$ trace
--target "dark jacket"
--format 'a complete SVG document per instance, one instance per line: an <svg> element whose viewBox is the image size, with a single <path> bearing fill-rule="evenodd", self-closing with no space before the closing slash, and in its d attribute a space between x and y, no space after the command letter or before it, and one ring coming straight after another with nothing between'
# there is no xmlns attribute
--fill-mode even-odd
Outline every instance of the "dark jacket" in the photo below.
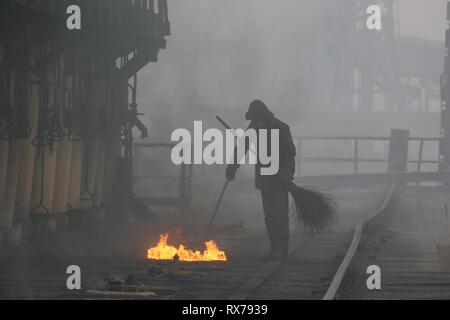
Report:
<svg viewBox="0 0 450 320"><path fill-rule="evenodd" d="M276 118L271 113L266 122L265 120L266 125L262 128L259 129L267 129L267 142L268 154L271 155L271 129L279 129L279 164L278 173L274 175L261 175L261 167L270 167L272 164L262 165L259 160L259 153L257 156L257 163L255 166L255 187L258 189L268 189L279 188L285 186L287 181L292 180L295 172L295 165L296 149L292 137L289 126L285 123ZM260 133L252 121L247 129L255 129L257 132L257 145L259 146ZM234 153L234 160L236 164L238 162L237 155L237 146ZM247 154L249 147L249 140L246 139L245 148Z"/></svg>
<svg viewBox="0 0 450 320"><path fill-rule="evenodd" d="M261 175L260 171L262 166L259 162L255 165L255 187L258 189L263 189L280 188L280 180L287 179L292 180L295 173L295 166L296 149L294 145L289 125L274 117L272 117L267 125L268 133L268 149L270 154L271 150L270 139L270 129L279 129L279 172L275 175ZM259 144L259 134L258 136L258 146Z"/></svg>

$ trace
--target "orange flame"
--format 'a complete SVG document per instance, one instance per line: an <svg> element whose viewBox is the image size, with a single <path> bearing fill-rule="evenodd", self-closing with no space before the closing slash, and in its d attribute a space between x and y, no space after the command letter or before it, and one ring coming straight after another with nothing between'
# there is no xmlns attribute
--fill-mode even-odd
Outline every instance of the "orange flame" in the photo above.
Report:
<svg viewBox="0 0 450 320"><path fill-rule="evenodd" d="M156 246L149 249L147 255L148 259L161 260L173 260L176 255L180 261L226 261L227 259L225 252L220 250L215 242L212 240L205 242L206 248L202 254L199 250L194 251L187 249L182 245L177 248L173 246L167 244L168 234L161 234L159 242Z"/></svg>

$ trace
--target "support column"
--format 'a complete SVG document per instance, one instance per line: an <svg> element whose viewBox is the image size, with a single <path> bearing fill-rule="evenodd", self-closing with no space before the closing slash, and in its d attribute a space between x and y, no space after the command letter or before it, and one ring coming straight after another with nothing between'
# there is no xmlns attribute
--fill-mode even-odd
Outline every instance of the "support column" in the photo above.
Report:
<svg viewBox="0 0 450 320"><path fill-rule="evenodd" d="M4 197L1 217L0 222L0 229L4 229L3 242L15 245L20 241L20 233L14 232L18 230L13 230L13 221L18 180L19 172L19 165L21 153L21 141L10 142L8 156L8 168L6 176Z"/></svg>
<svg viewBox="0 0 450 320"><path fill-rule="evenodd" d="M388 173L399 173L407 171L408 151L409 137L409 131L400 129L392 129L390 139L389 154Z"/></svg>
<svg viewBox="0 0 450 320"><path fill-rule="evenodd" d="M80 209L81 205L80 199L81 195L82 168L83 162L83 157L84 141L72 141L71 164L70 170L69 177L68 205L69 209L75 211ZM79 112L79 99L81 99L80 94L83 94L84 87L82 81L81 72L78 68L74 68L72 78L72 85L71 87L73 91L72 102L74 104L72 107L74 112Z"/></svg>
<svg viewBox="0 0 450 320"><path fill-rule="evenodd" d="M55 173L55 189L54 193L53 200L52 212L57 213L65 213L67 210L68 199L70 183L71 164L72 156L72 143L65 138L58 143L58 148Z"/></svg>
<svg viewBox="0 0 450 320"><path fill-rule="evenodd" d="M20 241L20 230L13 227L14 219L15 201L17 190L19 171L19 165L21 153L21 140L9 141L8 160L5 183L4 187L3 204L0 210L0 227L3 231L3 242L6 244L17 245ZM23 84L19 85L17 81L19 78L16 72L14 72L11 79L11 87L10 96L12 97L11 101L12 107L17 107L16 102L18 102L22 95L27 94L23 87Z"/></svg>
<svg viewBox="0 0 450 320"><path fill-rule="evenodd" d="M95 127L99 124L94 122L88 125L89 129L94 135L87 138L88 147L85 146L85 150L83 165L82 192L81 204L83 209L91 209L94 207L95 187L99 162L99 154L100 142L96 136L98 129ZM98 119L99 107L101 103L101 84L98 80L93 80L91 85L92 87L87 89L90 91L88 102L89 112L93 119Z"/></svg>
<svg viewBox="0 0 450 320"><path fill-rule="evenodd" d="M55 185L56 167L57 156L59 147L58 142L53 142L53 146L46 146L41 148L40 153L36 159L36 167L34 171L32 194L32 209L34 214L38 214L37 225L36 225L39 230L52 232L56 230L56 219L52 214ZM54 100L54 87L49 88L49 96L50 98L48 102L50 106L54 106L56 102ZM48 81L54 84L53 73L53 65L48 65ZM39 108L43 108L42 104ZM44 174L42 174L42 170L44 170Z"/></svg>
<svg viewBox="0 0 450 320"><path fill-rule="evenodd" d="M5 187L7 171L8 157L9 143L6 141L0 141L0 216L4 215L3 214L3 211L5 191ZM3 230L4 229L0 228L0 248L1 248L3 240ZM0 130L2 130L1 126Z"/></svg>
<svg viewBox="0 0 450 320"><path fill-rule="evenodd" d="M9 142L0 140L0 216L2 216L5 188L6 176L7 172L8 156ZM4 45L0 43L0 62L3 62L4 58ZM0 118L0 132L4 130L6 125L4 119ZM0 228L0 249L3 241L3 230L4 229Z"/></svg>
<svg viewBox="0 0 450 320"><path fill-rule="evenodd" d="M369 112L373 111L373 99L374 81L373 77L370 72L370 70L367 70L368 66L364 66L360 68L360 80L361 84L359 100L359 104L360 110L369 111Z"/></svg>
<svg viewBox="0 0 450 320"><path fill-rule="evenodd" d="M19 222L28 220L31 207L31 197L33 182L36 149L32 144L32 140L36 137L38 124L39 110L39 93L40 89L38 85L29 85L29 86L30 90L31 88L28 111L28 118L31 128L31 132L30 137L21 141L22 146L20 162L20 173L18 183L18 191L16 197L16 210L15 214ZM30 66L34 66L37 55L37 51L32 51L30 55ZM31 73L29 74L30 80L37 80Z"/></svg>
<svg viewBox="0 0 450 320"><path fill-rule="evenodd" d="M97 170L98 144L97 140L92 140L88 142L88 146L85 144L84 149L82 173L81 199L81 208L85 210L92 209L94 200L94 193L95 179Z"/></svg>
<svg viewBox="0 0 450 320"><path fill-rule="evenodd" d="M105 144L103 141L99 143L98 157L97 160L98 163L96 175L94 189L94 207L98 207L102 205L103 191L103 185L105 170L105 164L106 156L105 154L106 150Z"/></svg>
<svg viewBox="0 0 450 320"><path fill-rule="evenodd" d="M46 146L36 158L36 161L34 173L32 195L32 214L39 214L39 217L37 225L38 229L42 229L46 231L56 231L56 221L52 215L55 181L56 167L57 153L53 151L53 152ZM44 175L42 175L42 170L44 170Z"/></svg>
<svg viewBox="0 0 450 320"><path fill-rule="evenodd" d="M128 220L130 214L125 210L129 210L129 206L122 212L116 207L116 203L120 203L116 197L121 195L119 189L126 191L126 187L120 187L116 184L120 184L123 175L121 171L126 171L127 167L124 160L121 159L122 149L120 138L120 117L122 108L127 107L128 100L128 90L126 86L115 83L111 95L111 100L108 126L106 130L107 132L106 149L106 162L103 198L103 202L107 210L108 220Z"/></svg>
<svg viewBox="0 0 450 320"><path fill-rule="evenodd" d="M6 141L1 141L0 139L0 202L5 192L5 184L7 171L8 157L9 143ZM0 128L1 131L3 129L1 128Z"/></svg>
<svg viewBox="0 0 450 320"><path fill-rule="evenodd" d="M102 128L103 134L105 135L103 139L101 139L99 143L98 162L97 175L95 180L94 193L94 206L98 212L101 216L98 218L105 219L106 217L106 211L103 205L104 191L104 186L105 174L107 167L106 163L107 161L107 143L108 139L107 134L107 128ZM103 112L101 115L102 119L101 122L107 124L110 112L112 101L111 96L111 92L108 81L107 82L102 83L103 95L101 99L103 102Z"/></svg>
<svg viewBox="0 0 450 320"><path fill-rule="evenodd" d="M68 199L68 203L70 208L74 210L79 210L81 206L80 200L81 188L82 167L84 142L80 141L72 142L71 165L70 172L70 178Z"/></svg>
<svg viewBox="0 0 450 320"><path fill-rule="evenodd" d="M450 46L450 30L447 26L445 41L446 47L447 48L446 53L444 64L444 71L440 82L441 88L441 121L440 136L442 139L439 146L440 161L439 166L439 170L445 171L450 169L450 110L449 112L450 104L450 58L449 54ZM447 5L447 21L450 22L450 1ZM450 183L448 182L444 184L448 187Z"/></svg>
<svg viewBox="0 0 450 320"><path fill-rule="evenodd" d="M53 199L52 212L58 214L67 213L68 201L70 182L70 178L72 154L72 142L65 136L58 144L58 148L55 173L55 189ZM60 105L60 110L64 110L69 104L69 99L70 95L65 90L58 95L60 101L56 102ZM72 86L72 78L66 80L64 77L64 59L61 57L62 70L60 76L64 85ZM65 225L68 221L68 215L59 215L59 218L57 219L58 225ZM60 121L64 120L61 117Z"/></svg>

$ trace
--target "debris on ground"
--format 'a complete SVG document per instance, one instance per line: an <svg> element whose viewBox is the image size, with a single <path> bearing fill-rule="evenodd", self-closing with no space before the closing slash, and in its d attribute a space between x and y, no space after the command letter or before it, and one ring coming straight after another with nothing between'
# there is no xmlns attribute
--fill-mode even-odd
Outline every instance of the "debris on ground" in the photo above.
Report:
<svg viewBox="0 0 450 320"><path fill-rule="evenodd" d="M100 281L96 287L92 289L87 290L86 293L91 296L103 297L120 298L145 298L156 297L157 295L153 287L145 285L135 280L135 276L131 274L126 277L122 277L114 276L107 277Z"/></svg>

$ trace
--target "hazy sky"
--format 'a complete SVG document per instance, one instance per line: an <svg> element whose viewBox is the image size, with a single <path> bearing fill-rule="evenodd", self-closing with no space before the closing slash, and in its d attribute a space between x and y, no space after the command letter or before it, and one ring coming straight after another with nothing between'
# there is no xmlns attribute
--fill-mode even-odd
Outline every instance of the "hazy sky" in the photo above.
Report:
<svg viewBox="0 0 450 320"><path fill-rule="evenodd" d="M440 41L444 41L445 37L446 17L446 0L396 0L399 6L400 14L399 18L400 22L400 30L401 34L410 35L418 37Z"/></svg>

